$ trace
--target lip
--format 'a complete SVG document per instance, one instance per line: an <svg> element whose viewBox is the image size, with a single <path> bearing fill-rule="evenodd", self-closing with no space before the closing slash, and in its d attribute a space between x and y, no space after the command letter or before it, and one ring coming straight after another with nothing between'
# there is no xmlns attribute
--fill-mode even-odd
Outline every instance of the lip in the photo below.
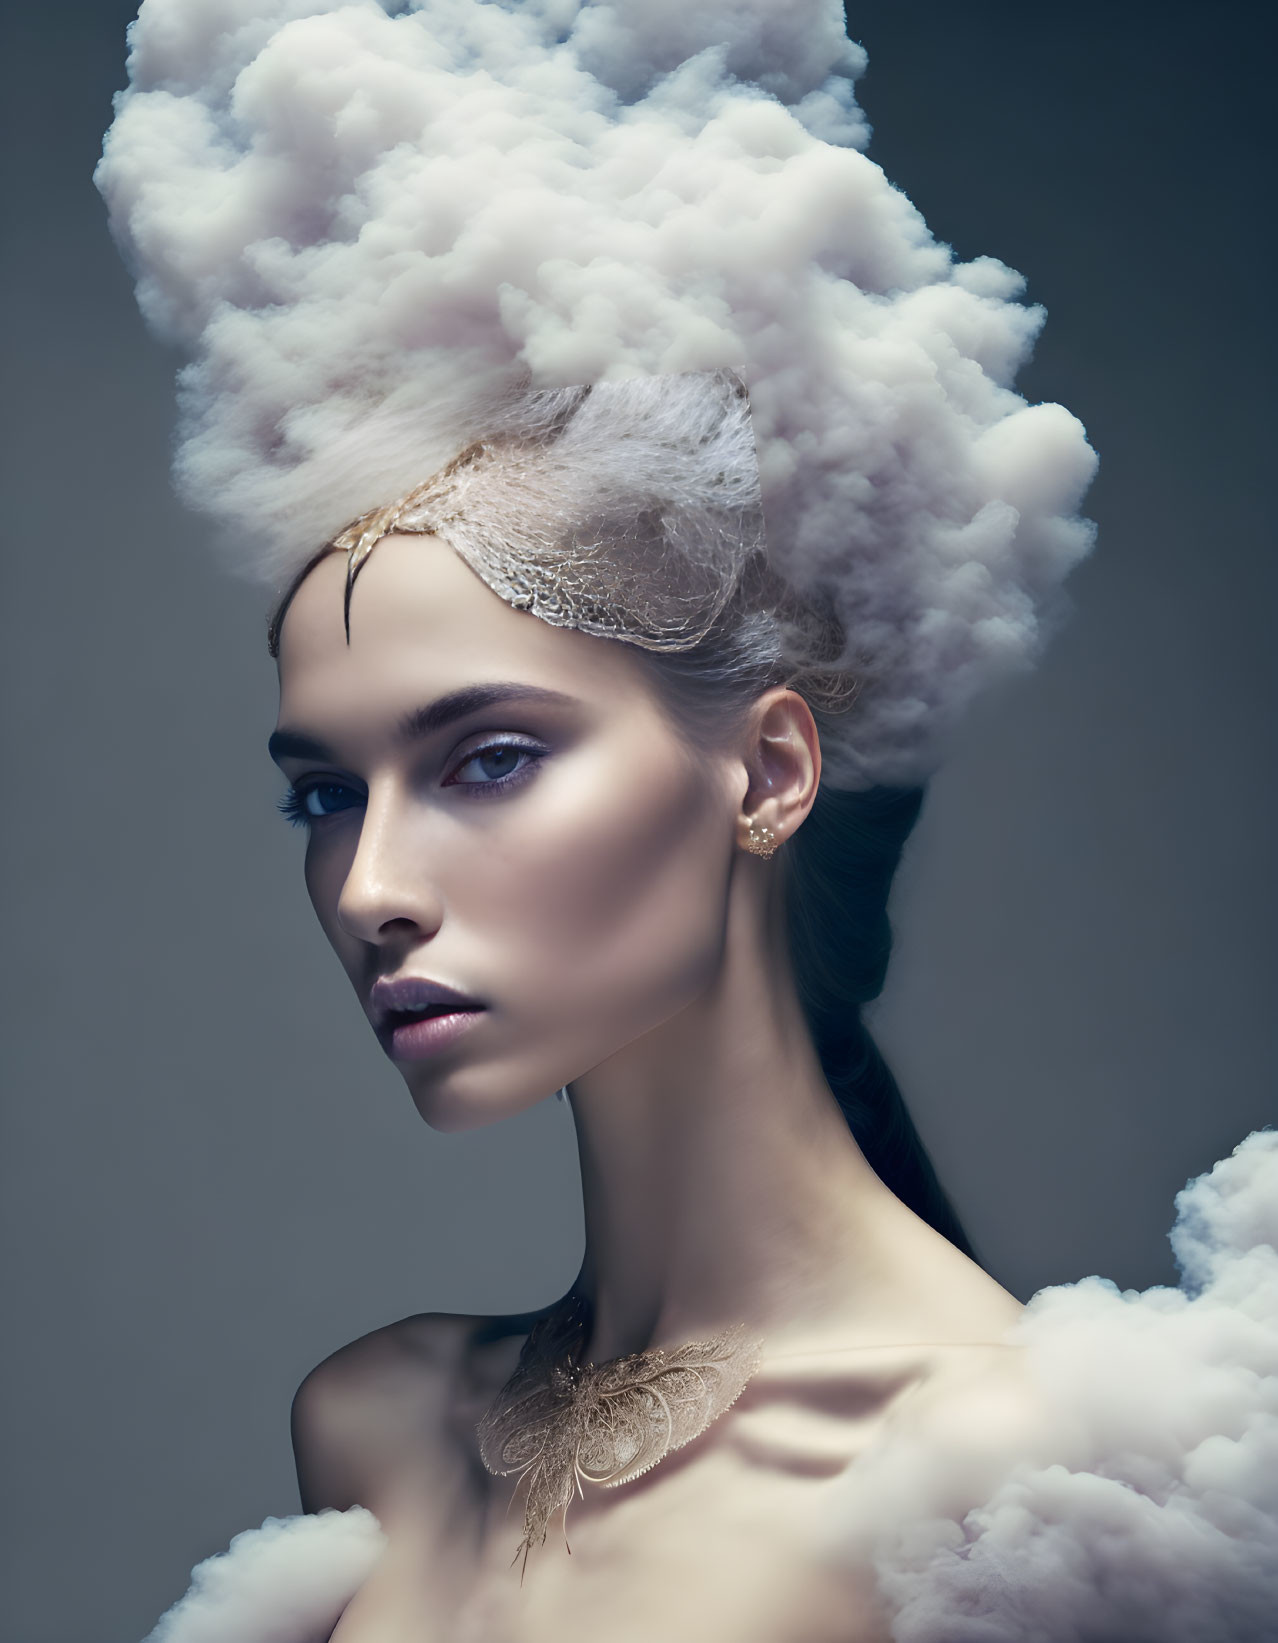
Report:
<svg viewBox="0 0 1278 1643"><path fill-rule="evenodd" d="M483 1012L482 1007L422 1017L395 1027L389 1033L389 1052L393 1059L401 1061L420 1060L435 1054L454 1042L478 1021Z"/></svg>
<svg viewBox="0 0 1278 1643"><path fill-rule="evenodd" d="M416 1061L438 1053L474 1026L487 1007L483 1003L446 985L426 978L412 976L378 980L371 990L369 1002L377 1034L392 1059Z"/></svg>

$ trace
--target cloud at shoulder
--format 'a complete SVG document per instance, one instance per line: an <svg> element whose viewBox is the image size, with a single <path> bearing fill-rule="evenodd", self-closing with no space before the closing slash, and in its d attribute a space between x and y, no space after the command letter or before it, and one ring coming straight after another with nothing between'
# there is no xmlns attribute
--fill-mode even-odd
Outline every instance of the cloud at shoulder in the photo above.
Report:
<svg viewBox="0 0 1278 1643"><path fill-rule="evenodd" d="M1278 1613L1278 1132L1262 1130L1178 1195L1173 1245L1185 1277L1181 1287L1124 1292L1099 1277L1042 1291L1029 1304L1018 1333L1061 1458L1046 1464L1016 1464L985 1503L958 1521L939 1518L884 1540L880 1580L894 1608L894 1643L1264 1643Z"/></svg>

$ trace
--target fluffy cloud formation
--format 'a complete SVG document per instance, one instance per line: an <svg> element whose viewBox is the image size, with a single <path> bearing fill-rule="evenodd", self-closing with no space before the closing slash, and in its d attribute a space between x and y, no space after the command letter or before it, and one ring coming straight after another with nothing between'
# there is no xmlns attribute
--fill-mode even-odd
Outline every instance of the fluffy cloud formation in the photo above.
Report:
<svg viewBox="0 0 1278 1643"><path fill-rule="evenodd" d="M1099 1277L1042 1291L1030 1303L1019 1329L1060 1459L1045 1465L1021 1464L962 1522L914 1523L882 1553L881 1578L895 1608L894 1643L1261 1643L1274 1636L1278 1605L1278 1131L1261 1131L1180 1193L1172 1243L1184 1277L1181 1288L1123 1292Z"/></svg>
<svg viewBox="0 0 1278 1643"><path fill-rule="evenodd" d="M838 751L830 774L843 786L924 776L940 734L982 684L1036 653L1044 604L1091 542L1077 509L1095 464L1078 421L1058 405L1028 406L1011 386L1044 316L1020 302L1021 276L990 258L960 264L860 148L868 136L852 90L864 53L847 39L837 0L532 0L414 0L390 13L373 0L145 0L131 34L130 88L122 94L97 176L149 321L191 355L180 381L182 428L176 472L185 497L220 520L243 565L277 583L355 516L411 490L483 428L483 408L514 374L546 387L684 370L738 369L750 386L771 556L792 584L832 595L850 639L845 664L863 682L852 744Z"/></svg>
<svg viewBox="0 0 1278 1643"><path fill-rule="evenodd" d="M357 1507L345 1512L326 1511L316 1515L284 1519L268 1518L261 1528L236 1535L228 1550L197 1565L187 1594L163 1616L144 1643L324 1643L354 1590L367 1578L383 1550L387 1540L374 1514Z"/></svg>

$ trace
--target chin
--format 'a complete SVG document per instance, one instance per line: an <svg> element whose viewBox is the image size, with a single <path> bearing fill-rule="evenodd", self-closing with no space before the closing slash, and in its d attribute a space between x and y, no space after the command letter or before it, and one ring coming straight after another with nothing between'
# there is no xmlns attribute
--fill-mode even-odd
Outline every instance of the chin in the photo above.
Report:
<svg viewBox="0 0 1278 1643"><path fill-rule="evenodd" d="M495 1081L461 1075L452 1077L425 1076L418 1070L400 1069L417 1111L428 1126L441 1133L458 1133L482 1128L531 1109L555 1092L538 1088L535 1092L499 1088Z"/></svg>

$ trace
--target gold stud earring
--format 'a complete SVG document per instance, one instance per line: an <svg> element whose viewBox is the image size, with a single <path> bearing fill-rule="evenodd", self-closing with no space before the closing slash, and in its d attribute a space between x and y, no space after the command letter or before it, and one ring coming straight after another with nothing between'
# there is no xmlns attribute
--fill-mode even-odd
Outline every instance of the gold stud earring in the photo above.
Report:
<svg viewBox="0 0 1278 1643"><path fill-rule="evenodd" d="M779 846L775 835L771 829L754 818L749 818L747 836L743 847L751 853L766 859L771 857Z"/></svg>

